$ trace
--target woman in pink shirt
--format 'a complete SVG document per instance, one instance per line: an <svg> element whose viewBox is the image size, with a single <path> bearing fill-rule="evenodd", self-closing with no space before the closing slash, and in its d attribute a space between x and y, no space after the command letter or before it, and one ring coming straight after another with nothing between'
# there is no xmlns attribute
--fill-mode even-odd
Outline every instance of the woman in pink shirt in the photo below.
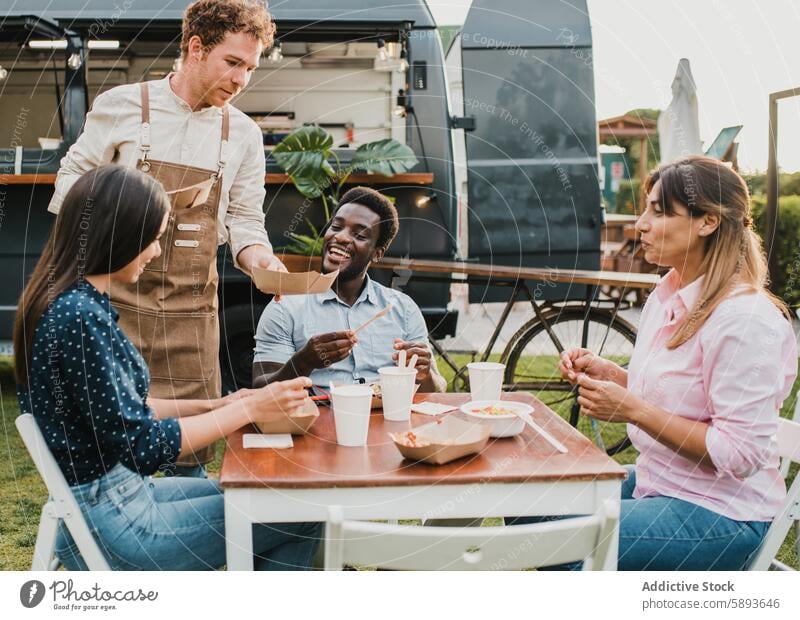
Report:
<svg viewBox="0 0 800 620"><path fill-rule="evenodd" d="M776 434L780 406L790 390L797 373L796 342L785 305L765 288L767 269L760 237L752 229L749 194L744 180L724 164L703 156L691 156L658 168L645 180L646 208L636 223L647 262L672 268L648 299L643 310L635 349L627 370L582 348L563 352L560 369L563 376L579 385L579 403L584 414L597 419L628 424L628 434L640 454L632 473L623 485L619 561L620 570L742 570L759 546L787 491L778 469Z"/></svg>

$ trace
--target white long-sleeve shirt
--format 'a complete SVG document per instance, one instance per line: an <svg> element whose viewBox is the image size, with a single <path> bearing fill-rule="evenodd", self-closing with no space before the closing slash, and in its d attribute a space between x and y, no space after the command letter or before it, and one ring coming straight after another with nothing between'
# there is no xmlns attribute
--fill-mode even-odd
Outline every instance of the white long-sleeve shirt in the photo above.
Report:
<svg viewBox="0 0 800 620"><path fill-rule="evenodd" d="M264 222L263 204L265 196L265 158L261 131L254 121L233 106L229 106L230 128L218 215L218 244L229 242L234 257L248 245L261 245L271 248ZM101 165L112 163L135 167L141 155L138 145L141 120L140 88L138 84L128 84L116 87L97 96L87 116L84 131L62 160L48 211L58 213L65 196L75 181L84 173ZM195 111L171 89L168 78L149 82L150 98L150 150L147 158L213 170L217 170L221 137L222 109L214 106Z"/></svg>

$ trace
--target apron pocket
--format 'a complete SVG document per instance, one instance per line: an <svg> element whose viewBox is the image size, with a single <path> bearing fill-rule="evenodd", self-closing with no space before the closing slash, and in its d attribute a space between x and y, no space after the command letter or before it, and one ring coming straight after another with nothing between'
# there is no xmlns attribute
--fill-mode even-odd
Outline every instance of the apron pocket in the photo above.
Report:
<svg viewBox="0 0 800 620"><path fill-rule="evenodd" d="M155 312L125 306L126 321L125 330L137 345L149 367L151 378L173 381L207 382L216 370L219 351L219 334L216 313L192 312Z"/></svg>

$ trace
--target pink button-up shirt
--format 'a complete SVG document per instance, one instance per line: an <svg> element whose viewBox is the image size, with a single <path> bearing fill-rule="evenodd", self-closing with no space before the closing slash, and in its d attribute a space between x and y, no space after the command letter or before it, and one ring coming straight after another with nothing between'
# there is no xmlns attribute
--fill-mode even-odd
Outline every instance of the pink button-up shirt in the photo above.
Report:
<svg viewBox="0 0 800 620"><path fill-rule="evenodd" d="M670 350L665 346L701 293L702 277L680 290L678 272L672 271L663 278L644 306L634 352L629 365L628 389L648 402L676 415L707 423L706 446L715 468L685 458L637 427L628 424L629 437L640 453L636 463L636 486L633 497L668 496L691 502L735 520L767 521L773 519L787 491L778 469L779 461L775 437L780 406L789 393L797 372L796 340L791 325L764 294L748 293L730 296L719 305L692 338L676 349Z"/></svg>

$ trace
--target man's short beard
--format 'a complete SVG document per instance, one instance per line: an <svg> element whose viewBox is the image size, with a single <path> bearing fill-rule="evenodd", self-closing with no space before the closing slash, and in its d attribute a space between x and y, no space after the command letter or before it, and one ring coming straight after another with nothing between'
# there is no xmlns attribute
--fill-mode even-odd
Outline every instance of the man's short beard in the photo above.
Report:
<svg viewBox="0 0 800 620"><path fill-rule="evenodd" d="M356 264L352 263L342 271L341 271L337 277L337 281L342 283L352 281L362 277L366 272L369 266L369 261L365 264Z"/></svg>

